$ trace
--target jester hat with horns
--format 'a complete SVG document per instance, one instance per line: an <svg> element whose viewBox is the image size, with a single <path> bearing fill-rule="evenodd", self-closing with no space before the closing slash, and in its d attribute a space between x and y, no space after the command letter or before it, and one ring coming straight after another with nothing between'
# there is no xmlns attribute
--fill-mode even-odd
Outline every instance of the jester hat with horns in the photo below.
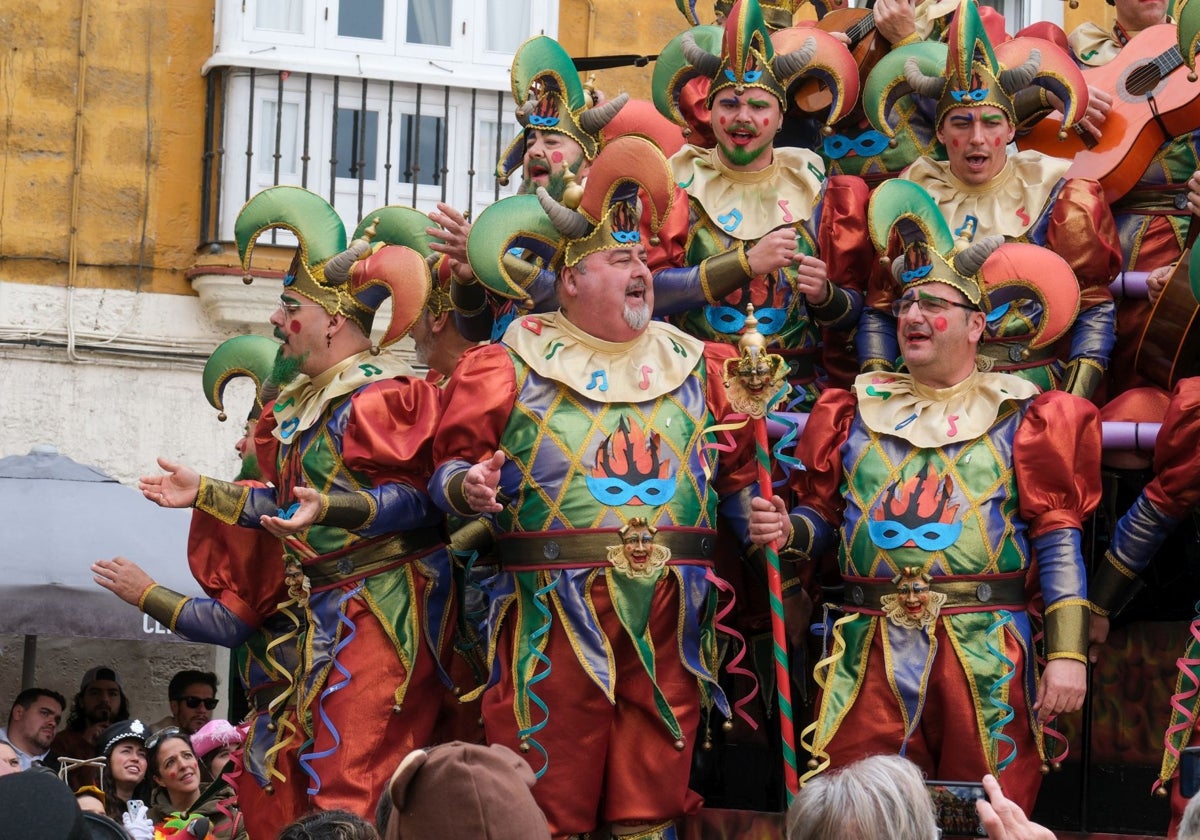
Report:
<svg viewBox="0 0 1200 840"><path fill-rule="evenodd" d="M982 237L963 247L954 237L935 201L921 185L901 179L890 179L874 189L868 211L868 228L878 251L886 254L891 236L898 236L904 254L892 262L892 273L905 289L935 282L945 283L961 291L971 303L985 313L998 314L1003 306L1027 300L1039 303L1041 313L1028 343L1033 348L1048 347L1068 332L1079 310L1079 286L1072 269L1060 255L1037 245L1009 242L999 235Z"/></svg>
<svg viewBox="0 0 1200 840"><path fill-rule="evenodd" d="M251 420L260 416L265 402L270 401L263 396L263 385L268 382L280 345L266 336L254 335L243 335L230 338L218 345L206 361L202 376L202 383L205 395L210 404L219 412L218 419L223 422L227 419L224 404L224 391L229 382L244 376L255 383L254 403L248 415Z"/></svg>
<svg viewBox="0 0 1200 840"><path fill-rule="evenodd" d="M602 143L601 131L629 99L627 94L622 94L600 105L593 105L593 95L585 90L573 61L556 40L540 34L530 39L520 46L514 56L511 72L511 91L517 107L516 117L524 130L509 144L497 166L496 173L502 184L506 184L512 173L521 167L525 150L525 133L530 130L557 132L578 142L587 161L594 159Z"/></svg>
<svg viewBox="0 0 1200 840"><path fill-rule="evenodd" d="M947 32L947 43L924 42L895 48L876 65L866 83L864 94L867 116L874 128L892 137L895 133L893 105L910 92L936 102L935 125L939 126L950 109L990 106L1000 109L1015 127L1020 122L1013 98L1032 86L1040 87L1064 102L1062 131L1074 126L1085 114L1089 98L1085 79L1069 54L1048 40L1029 36L1015 38L993 47L982 21L975 0L961 0Z"/></svg>
<svg viewBox="0 0 1200 840"><path fill-rule="evenodd" d="M411 249L419 254L429 267L431 284L425 307L435 317L452 309L449 290L451 278L450 271L441 264L441 254L431 247L435 239L426 232L433 224L426 213L406 205L388 205L367 213L354 232L354 240L370 237L371 243L401 246Z"/></svg>
<svg viewBox="0 0 1200 840"><path fill-rule="evenodd" d="M235 235L246 279L253 277L249 272L253 250L261 233L277 227L291 231L299 241L296 253L284 279L284 288L313 300L331 315L341 314L358 326L366 336L370 336L375 313L387 297L392 297L392 319L378 346L388 346L406 335L418 318L431 291L429 269L422 255L410 248L396 245L373 246L371 240L375 233L369 226L347 247L345 226L334 208L323 197L297 186L275 186L258 193L242 208L235 223Z"/></svg>
<svg viewBox="0 0 1200 840"><path fill-rule="evenodd" d="M731 88L739 95L751 87L765 90L785 106L789 86L801 78L811 76L825 84L833 94L833 104L827 120L830 125L852 111L858 95L857 67L848 49L832 35L816 28L784 29L772 34L764 21L759 0L738 0L732 7L721 32L721 53L717 55L700 40L710 41L706 26L682 33L678 38L678 49L685 65L664 72L661 81L667 90L656 94L656 103L664 114L683 125L677 107L663 107L668 101L677 102L683 88L692 77L701 76L711 80L706 103L710 108L718 92ZM776 52L776 42L789 45L789 52ZM656 88L661 79L656 75Z"/></svg>

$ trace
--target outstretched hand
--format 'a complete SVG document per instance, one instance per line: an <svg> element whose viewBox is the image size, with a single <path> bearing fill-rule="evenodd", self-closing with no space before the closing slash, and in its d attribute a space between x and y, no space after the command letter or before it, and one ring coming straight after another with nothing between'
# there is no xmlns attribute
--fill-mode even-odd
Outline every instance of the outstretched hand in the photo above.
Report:
<svg viewBox="0 0 1200 840"><path fill-rule="evenodd" d="M259 520L262 527L276 537L285 538L306 529L315 523L323 507L321 494L309 487L299 486L293 488L293 496L299 504L286 516L279 515L273 516L263 515Z"/></svg>
<svg viewBox="0 0 1200 840"><path fill-rule="evenodd" d="M143 592L155 582L140 566L124 557L120 556L96 561L91 567L95 583L113 593L126 603L136 606Z"/></svg>
<svg viewBox="0 0 1200 840"><path fill-rule="evenodd" d="M435 240L429 244L432 250L446 255L455 274L462 280L468 280L475 276L469 264L467 253L467 241L471 225L460 211L440 201L436 211L432 211L427 215L438 227L426 228L426 233Z"/></svg>
<svg viewBox="0 0 1200 840"><path fill-rule="evenodd" d="M139 479L138 488L147 499L163 507L180 508L189 507L195 504L200 483L200 476L196 471L184 465L175 463L160 457L156 460L159 467L165 471L166 475L149 476Z"/></svg>
<svg viewBox="0 0 1200 840"><path fill-rule="evenodd" d="M499 484L501 469L505 461L505 454L501 451L495 451L491 456L472 466L468 470L463 483L463 491L470 509L478 513L495 513L503 510L503 506L497 501L497 491Z"/></svg>

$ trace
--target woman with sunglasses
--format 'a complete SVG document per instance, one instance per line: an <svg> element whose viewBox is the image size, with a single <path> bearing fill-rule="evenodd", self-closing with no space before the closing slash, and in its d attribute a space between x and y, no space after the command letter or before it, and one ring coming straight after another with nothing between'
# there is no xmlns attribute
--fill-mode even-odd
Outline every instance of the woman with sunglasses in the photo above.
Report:
<svg viewBox="0 0 1200 840"><path fill-rule="evenodd" d="M176 728L172 727L153 734L147 742L148 774L155 786L151 802L150 815L156 827L166 833L190 825L199 827L199 820L206 819L209 832L204 836L212 840L246 840L246 834L240 820L231 820L218 808L219 796L215 784L202 789L202 777L200 765L188 735Z"/></svg>
<svg viewBox="0 0 1200 840"><path fill-rule="evenodd" d="M98 753L107 760L102 773L102 788L106 793L106 814L119 822L126 811L128 800L145 798L149 792L145 783L147 769L146 740L150 730L139 720L125 720L113 724L102 731L97 741Z"/></svg>

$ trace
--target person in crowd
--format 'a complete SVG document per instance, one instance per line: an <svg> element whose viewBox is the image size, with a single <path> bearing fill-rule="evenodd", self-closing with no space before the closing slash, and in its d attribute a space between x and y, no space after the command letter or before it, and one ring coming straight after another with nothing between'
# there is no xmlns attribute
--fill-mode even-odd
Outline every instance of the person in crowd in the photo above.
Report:
<svg viewBox="0 0 1200 840"><path fill-rule="evenodd" d="M933 805L920 770L914 763L900 756L873 755L816 777L802 787L788 810L786 821L786 840L841 840L852 837L858 840L929 840L938 835Z"/></svg>
<svg viewBox="0 0 1200 840"><path fill-rule="evenodd" d="M0 740L0 776L11 774L22 770L20 758L16 749L6 740Z"/></svg>
<svg viewBox="0 0 1200 840"><path fill-rule="evenodd" d="M981 283L981 266L999 249L1019 247L989 237L960 250L923 191L909 182L892 180L875 189L870 219L877 243L898 235L904 250L893 269L905 286L893 309L906 373L859 375L853 390L824 392L795 450L806 470L792 473L792 487L800 503L789 512L781 497L753 499L752 537L757 544L777 543L781 556L808 561L836 545L845 589L844 615L827 630L829 657L816 675L822 690L816 721L804 737L818 771L874 753L902 752L935 779L974 779L997 774L1023 810L1032 809L1042 777L1042 726L1050 717L1079 709L1085 693L1088 607L1081 543L1082 523L1099 502L1100 422L1093 404L1061 391L1043 392L1022 377L977 369L977 355L991 301ZM1035 560L1044 604L1046 667L1038 674L1025 586ZM1064 261L1055 273L1049 260L1037 282L1070 284L1072 274ZM1004 690L1003 708L987 699Z"/></svg>
<svg viewBox="0 0 1200 840"><path fill-rule="evenodd" d="M148 813L157 831L186 830L190 828L197 837L213 840L247 840L247 835L240 820L221 811L219 793L211 787L205 788L200 764L187 734L175 726L153 733L146 743L148 766L147 774L154 784Z"/></svg>
<svg viewBox="0 0 1200 840"><path fill-rule="evenodd" d="M1192 797L1184 809L1178 829L1177 840L1200 840L1200 797Z"/></svg>
<svg viewBox="0 0 1200 840"><path fill-rule="evenodd" d="M74 758L86 758L98 754L97 740L101 732L111 724L129 718L128 702L116 671L106 665L90 668L82 677L79 691L73 701L66 725L57 735L51 748L55 755ZM74 788L97 784L100 775L98 768L82 766L69 771L68 780Z"/></svg>
<svg viewBox="0 0 1200 840"><path fill-rule="evenodd" d="M1070 126L1082 118L1086 87L1069 57L1047 42L1016 40L1012 50L993 49L973 0L960 0L951 26L943 73L931 76L914 58L894 66L903 73L895 82L936 103L936 130L949 159L919 158L899 176L929 191L954 235L969 242L995 235L1044 247L1057 253L1072 267L1078 284L1078 312L1066 338L1058 345L1032 347L1040 325L1053 314L1036 295L1025 301L1011 301L990 313L982 351L995 370L1013 372L1045 389L1058 388L1090 399L1102 382L1115 341L1114 308L1109 286L1121 267L1121 249L1113 217L1098 181L1064 176L1071 162L1033 151L1007 154L1019 123L1015 100L1030 89L1048 89L1067 102L1065 123ZM893 301L904 293L903 284L889 271L878 269L872 274L856 342L863 371L895 370L898 356L896 322L889 310ZM880 130L893 130L883 121Z"/></svg>
<svg viewBox="0 0 1200 840"><path fill-rule="evenodd" d="M140 720L132 719L112 724L102 732L97 740L97 754L103 757L106 763L102 775L103 788L107 793L106 814L119 821L125 813L129 800L146 798L147 789L144 784L148 767L145 744L150 731Z"/></svg>
<svg viewBox="0 0 1200 840"><path fill-rule="evenodd" d="M244 268L249 272L254 243L270 227L287 227L301 239L270 322L281 345L273 380L281 389L257 425L255 447L267 487L251 487L202 476L180 464L161 461L165 474L146 477L139 484L146 497L166 507L194 506L228 523L264 529L279 538L285 557L291 611L304 621L303 649L295 675L297 706L282 713L279 726L293 727L297 735L289 745L308 778L290 777L286 784L306 787L309 806L370 814L398 758L430 739L448 679L443 669L453 620L453 590L440 513L424 491L432 470L432 438L439 414L440 395L435 386L418 378L400 355L382 350L406 336L431 290L428 266L416 251L391 244L373 248L366 233L346 247L346 228L335 210L320 195L295 187L274 187L257 194L242 210L234 224ZM393 316L377 348L370 339L375 313L390 294ZM371 731L371 738L346 737L352 732Z"/></svg>
<svg viewBox="0 0 1200 840"><path fill-rule="evenodd" d="M368 821L357 815L343 810L336 809L316 812L300 818L283 829L279 834L277 840L379 840L380 835Z"/></svg>
<svg viewBox="0 0 1200 840"><path fill-rule="evenodd" d="M482 696L487 741L526 752L544 772L533 792L556 838L589 833L606 821L619 837L675 838L674 820L698 805L686 786L702 704L714 703L727 718L731 713L713 672L716 589L709 578L718 504L745 527L746 487L756 474L745 432L734 432L737 445L719 455L702 443L705 428L731 412L722 363L737 358L729 345L709 345L652 318L654 290L639 229L639 188L649 214L668 205L674 188L665 159L649 140L623 136L608 143L593 162L579 210L569 210L540 190L539 198L558 231L560 312L528 316L512 323L500 342L467 351L450 379L433 451L437 468L429 487L436 503L453 516L484 519L496 534L500 573L493 584L488 629L491 682ZM488 236L504 252L528 220L518 212L493 216L514 227ZM653 545L651 551L626 550L626 541ZM471 236L483 235L481 218Z"/></svg>
<svg viewBox="0 0 1200 840"><path fill-rule="evenodd" d="M216 694L219 682L215 673L186 669L173 674L168 686L168 702L171 713L154 724L154 732L174 726L190 735L197 731L212 718L212 711L220 704Z"/></svg>
<svg viewBox="0 0 1200 840"><path fill-rule="evenodd" d="M0 777L0 840L89 840L89 834L84 821L84 816L70 789L50 772L20 772Z"/></svg>
<svg viewBox="0 0 1200 840"><path fill-rule="evenodd" d="M0 740L6 741L17 753L22 770L27 770L36 762L57 770L57 760L51 748L66 707L65 698L56 691L35 687L22 690L17 696L9 712L6 727L0 729Z"/></svg>
<svg viewBox="0 0 1200 840"><path fill-rule="evenodd" d="M412 752L401 761L389 784L387 796L392 806L382 840L418 840L435 837L445 840L551 840L545 817L530 792L536 781L528 762L504 745L486 746L455 741ZM456 807L446 808L445 802L454 802Z"/></svg>

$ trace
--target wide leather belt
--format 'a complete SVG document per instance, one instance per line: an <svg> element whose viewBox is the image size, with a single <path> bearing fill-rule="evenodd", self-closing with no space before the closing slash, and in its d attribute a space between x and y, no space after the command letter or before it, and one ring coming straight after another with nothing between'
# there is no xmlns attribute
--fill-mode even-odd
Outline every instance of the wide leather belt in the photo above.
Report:
<svg viewBox="0 0 1200 840"><path fill-rule="evenodd" d="M1048 363L1057 357L1051 347L1031 348L1026 344L1018 340L1008 341L997 340L980 342L977 350L978 354L995 361L996 365L1007 369L1033 367Z"/></svg>
<svg viewBox="0 0 1200 840"><path fill-rule="evenodd" d="M501 568L509 570L596 567L608 565L607 555L609 547L621 544L621 535L615 530L601 531L522 534L507 535L498 542L497 553ZM652 542L670 550L671 564L688 563L711 563L715 553L716 532L708 530L675 530L659 529Z"/></svg>
<svg viewBox="0 0 1200 840"><path fill-rule="evenodd" d="M997 575L961 577L932 577L929 582L929 591L947 596L941 607L941 612L959 612L988 611L997 609L1024 610L1026 601L1024 573ZM898 586L889 580L846 577L843 598L844 606L853 611L880 612L883 597L897 594Z"/></svg>
<svg viewBox="0 0 1200 840"><path fill-rule="evenodd" d="M1136 187L1120 199L1112 204L1112 212L1119 213L1165 215L1189 215L1187 192L1186 185L1154 185L1143 187Z"/></svg>
<svg viewBox="0 0 1200 840"><path fill-rule="evenodd" d="M423 528L392 535L386 539L365 545L357 545L346 550L325 555L315 561L303 565L303 572L309 579L313 591L327 588L347 580L366 578L398 566L435 547L444 541L441 531L436 528Z"/></svg>

